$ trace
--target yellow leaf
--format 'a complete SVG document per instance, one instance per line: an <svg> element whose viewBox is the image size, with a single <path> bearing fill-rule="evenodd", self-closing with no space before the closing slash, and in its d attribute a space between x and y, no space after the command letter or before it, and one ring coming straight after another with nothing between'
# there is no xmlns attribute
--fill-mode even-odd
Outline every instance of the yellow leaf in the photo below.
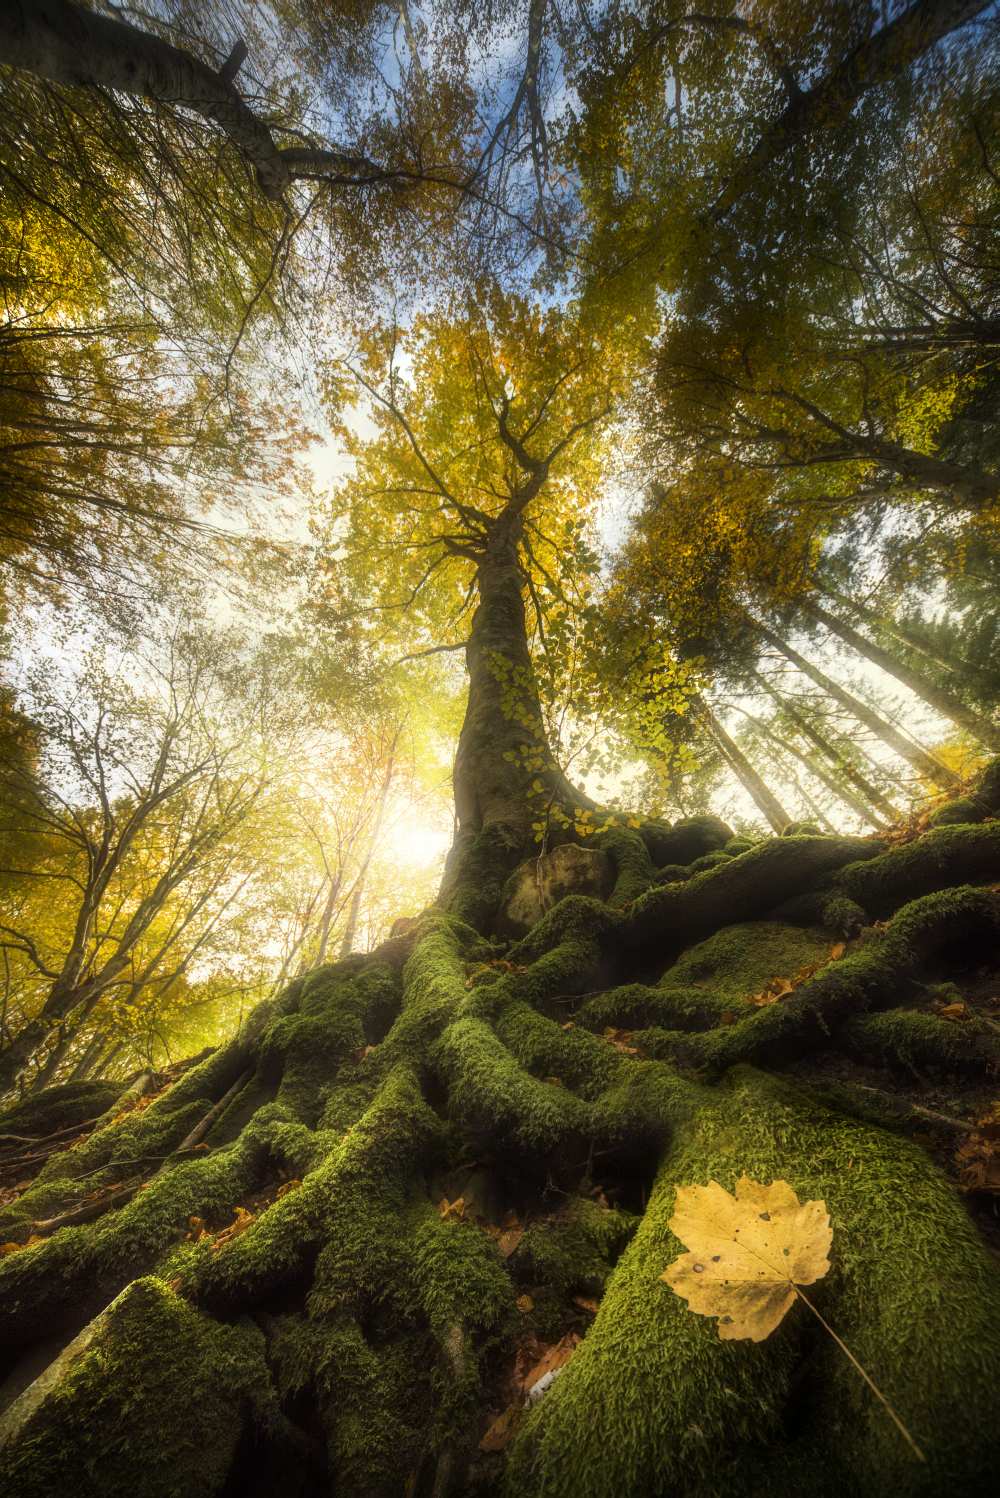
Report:
<svg viewBox="0 0 1000 1498"><path fill-rule="evenodd" d="M516 1306L519 1311L526 1314L534 1308L534 1302L531 1296L527 1294L523 1294L516 1299Z"/></svg>
<svg viewBox="0 0 1000 1498"><path fill-rule="evenodd" d="M719 1338L763 1340L776 1328L795 1299L797 1284L810 1284L826 1275L830 1267L828 1255L833 1235L824 1201L800 1202L791 1185L779 1179L766 1186L742 1175L733 1196L713 1180L706 1186L679 1187L670 1228L691 1252L682 1255L660 1276L698 1314L720 1317Z"/></svg>

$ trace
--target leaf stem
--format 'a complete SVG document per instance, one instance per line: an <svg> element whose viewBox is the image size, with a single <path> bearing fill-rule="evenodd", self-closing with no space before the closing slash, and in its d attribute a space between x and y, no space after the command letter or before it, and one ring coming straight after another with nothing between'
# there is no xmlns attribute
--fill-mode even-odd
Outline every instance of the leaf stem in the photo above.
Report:
<svg viewBox="0 0 1000 1498"><path fill-rule="evenodd" d="M814 1314L821 1324L841 1349L881 1403L919 1461L926 1464L926 1457L921 1449L892 1405L854 1355L817 1309L798 1287L793 1285L795 1292Z"/></svg>

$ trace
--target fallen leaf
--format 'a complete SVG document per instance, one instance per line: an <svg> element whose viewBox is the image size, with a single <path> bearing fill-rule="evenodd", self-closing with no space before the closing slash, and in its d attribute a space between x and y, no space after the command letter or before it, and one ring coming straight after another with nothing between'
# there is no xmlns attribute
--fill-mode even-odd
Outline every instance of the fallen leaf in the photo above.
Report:
<svg viewBox="0 0 1000 1498"><path fill-rule="evenodd" d="M581 1339L576 1333L568 1333L557 1343L549 1347L524 1377L523 1384L528 1401L532 1402L541 1396L549 1386L555 1376L562 1368L572 1355Z"/></svg>
<svg viewBox="0 0 1000 1498"><path fill-rule="evenodd" d="M560 1077L554 1076L549 1076L542 1079L543 1082L556 1087L563 1087L564 1085Z"/></svg>
<svg viewBox="0 0 1000 1498"><path fill-rule="evenodd" d="M941 1007L937 1012L941 1017L951 1021L961 1021L969 1017L970 1012L967 1005L961 1001L955 1001Z"/></svg>
<svg viewBox="0 0 1000 1498"><path fill-rule="evenodd" d="M504 1449L511 1439L520 1421L523 1411L520 1405L512 1405L492 1422L479 1444L479 1449L484 1452L498 1452Z"/></svg>
<svg viewBox="0 0 1000 1498"><path fill-rule="evenodd" d="M573 1303L583 1310L595 1315L598 1313L600 1307L598 1302L595 1298L579 1295L573 1297Z"/></svg>
<svg viewBox="0 0 1000 1498"><path fill-rule="evenodd" d="M302 1181L296 1177L287 1181L280 1186L276 1194L275 1200L280 1199L297 1189L302 1185Z"/></svg>
<svg viewBox="0 0 1000 1498"><path fill-rule="evenodd" d="M796 1284L811 1284L829 1271L828 1254L832 1237L826 1205L821 1201L800 1202L790 1184L779 1179L766 1186L742 1175L733 1196L714 1180L706 1186L677 1187L675 1213L668 1226L690 1251L674 1261L660 1277L698 1314L719 1317L719 1338L763 1340L777 1327L796 1297Z"/></svg>
<svg viewBox="0 0 1000 1498"><path fill-rule="evenodd" d="M510 1257L515 1251L524 1235L525 1230L521 1225L501 1230L496 1240L499 1251L505 1259Z"/></svg>
<svg viewBox="0 0 1000 1498"><path fill-rule="evenodd" d="M724 1026L730 1026L738 1023L738 1017L734 1011L726 1010L720 1015L720 1024Z"/></svg>
<svg viewBox="0 0 1000 1498"><path fill-rule="evenodd" d="M560 1026L563 1031L569 1031L575 1028L575 1021L567 1021Z"/></svg>
<svg viewBox="0 0 1000 1498"><path fill-rule="evenodd" d="M846 943L842 941L835 944L831 947L829 956L831 960L836 960L842 957L846 950Z"/></svg>
<svg viewBox="0 0 1000 1498"><path fill-rule="evenodd" d="M453 1217L460 1219L464 1218L465 1212L465 1198L460 1196L453 1202L449 1204L447 1197L442 1197L439 1203L439 1214L442 1219Z"/></svg>
<svg viewBox="0 0 1000 1498"><path fill-rule="evenodd" d="M521 1313L526 1314L534 1309L534 1302L531 1296L527 1294L523 1294L517 1298L515 1303L517 1308Z"/></svg>
<svg viewBox="0 0 1000 1498"><path fill-rule="evenodd" d="M234 1222L216 1235L211 1249L216 1253L228 1243L247 1229L255 1220L253 1214L240 1205L234 1209Z"/></svg>

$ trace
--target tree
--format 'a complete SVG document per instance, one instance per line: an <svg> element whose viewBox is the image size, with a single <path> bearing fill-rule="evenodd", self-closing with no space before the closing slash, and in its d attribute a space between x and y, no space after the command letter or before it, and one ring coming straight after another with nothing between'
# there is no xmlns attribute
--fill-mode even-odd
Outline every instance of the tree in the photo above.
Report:
<svg viewBox="0 0 1000 1498"><path fill-rule="evenodd" d="M1000 1362L1000 1297L993 1260L995 1018L988 1011L1000 918L1000 774L995 761L972 781L922 749L870 685L846 688L793 615L830 528L749 464L731 503L704 451L681 450L618 562L602 571L594 518L642 440L654 370L643 330L693 308L685 277L628 286L593 234L573 299L548 264L434 286L414 317L388 294L365 299L353 356L324 360L324 397L350 461L314 510L309 544L286 538L274 571L255 577L271 701L336 739L315 773L350 788L319 815L315 784L292 787L264 834L289 899L259 935L288 980L206 1051L182 1063L156 1053L129 1071L111 1026L87 1036L71 1081L14 1102L0 1118L0 1340L16 1390L63 1348L3 1415L0 1482L21 1494L380 1495L745 1495L992 1494ZM875 82L845 79L847 144L874 142L873 172L925 55L910 34L894 81L881 50L917 17L958 15L941 4L901 8L772 6L636 17L531 3L507 98L468 132L487 159L494 144L546 209L564 192L627 243L651 205L627 200L663 143L660 52L670 64L668 106L683 183L675 252L737 158L781 112L782 71L822 89L848 58L870 61ZM736 1341L692 1311L662 1280L676 1253L678 1191L745 1177L832 1220L831 1267L800 1305L762 1342ZM454 762L455 834L438 897L373 948L334 960L332 898L348 931L358 880L373 880L372 832L391 821L399 698L417 708L443 683L447 715L464 654L466 697ZM733 717L764 700L841 784L877 809L898 760L960 793L884 837L815 834L787 822L782 746L761 752ZM802 388L848 400L811 337L832 299L779 255L752 300L747 226L804 204L808 180L763 169L727 215L745 236L722 268L773 352L793 326ZM64 798L82 823L83 871L145 805L160 738L151 733L113 755L135 784L117 801L88 753L91 792ZM651 810L621 811L582 779L591 710L604 708L638 766L612 764L621 784L645 777L660 798ZM475 119L479 94L450 10L422 52L436 13L401 11L414 87L434 95L417 62L435 54ZM734 835L706 803L723 761L752 771L781 836ZM151 889L161 876L152 854L192 846L198 750L162 773L169 811L141 851ZM636 149L553 191L586 133L597 158L598 96L633 113L621 138ZM343 712L308 715L280 632L301 603L295 641ZM604 36L643 56L663 23L669 33L638 90L607 66ZM566 118L550 138L539 94L563 76ZM939 461L990 473L985 451L955 458L930 415ZM228 780L207 757L208 820L225 810ZM859 176L853 151L829 131L837 185ZM757 556L781 564L775 596L759 594ZM806 215L787 224L792 246L825 241ZM858 503L843 507L855 556L867 545ZM133 917L93 927L115 954ZM950 534L985 535L990 506L959 522ZM29 736L15 757L22 779L38 773ZM675 790L686 814L673 825L657 813ZM692 254L691 282L703 281L711 256ZM311 846L290 845L293 824L309 823Z"/></svg>

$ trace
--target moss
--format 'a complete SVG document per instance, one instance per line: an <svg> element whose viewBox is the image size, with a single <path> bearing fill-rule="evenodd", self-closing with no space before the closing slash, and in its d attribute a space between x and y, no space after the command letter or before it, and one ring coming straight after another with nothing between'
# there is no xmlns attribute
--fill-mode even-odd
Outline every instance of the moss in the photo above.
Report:
<svg viewBox="0 0 1000 1498"><path fill-rule="evenodd" d="M600 1296L613 1266L634 1232L639 1219L632 1214L602 1207L595 1201L576 1198L560 1213L529 1226L512 1259L512 1267L519 1280L528 1286L543 1285L565 1300L577 1293L592 1296Z"/></svg>
<svg viewBox="0 0 1000 1498"><path fill-rule="evenodd" d="M732 838L724 845L722 850L734 856L747 851L754 847L756 840L750 837L738 835Z"/></svg>
<svg viewBox="0 0 1000 1498"><path fill-rule="evenodd" d="M699 873L707 869L719 867L730 861L732 855L722 849L702 855L688 866L691 874Z"/></svg>
<svg viewBox="0 0 1000 1498"><path fill-rule="evenodd" d="M990 951L1000 937L1000 901L993 893L967 886L938 892L910 903L897 914L884 933L877 933L855 952L825 966L811 979L801 984L791 996L754 1012L735 1026L694 1037L680 1037L672 1053L692 1066L701 1065L716 1073L739 1061L774 1064L827 1044L839 1027L858 1016L898 1003L903 993L922 991L918 980L928 964L953 949L968 953L980 946Z"/></svg>
<svg viewBox="0 0 1000 1498"><path fill-rule="evenodd" d="M249 1325L217 1325L171 1293L161 1281L149 1277L131 1283L88 1332L89 1344L67 1361L57 1381L0 1455L0 1483L28 1498L74 1493L83 1498L173 1498L216 1494L222 1490L243 1423L243 1409L249 1401L265 1416L271 1401L261 1333ZM16 1404L5 1420L19 1415Z"/></svg>
<svg viewBox="0 0 1000 1498"><path fill-rule="evenodd" d="M587 1000L577 1012L577 1022L594 1029L602 1029L607 1026L632 1029L658 1024L673 1029L703 1029L718 1024L732 1006L729 1000L706 987L667 985L666 977L657 988L635 983L607 990Z"/></svg>
<svg viewBox="0 0 1000 1498"><path fill-rule="evenodd" d="M758 918L784 900L827 881L836 869L878 855L882 846L867 839L843 837L794 837L770 839L719 867L696 874L683 885L657 886L637 901L621 927L621 942L633 951L648 951L651 943L657 942L660 948L697 938L730 923Z"/></svg>
<svg viewBox="0 0 1000 1498"><path fill-rule="evenodd" d="M822 834L822 829L814 822L806 820L790 821L782 831L781 835L786 837L793 836L809 835L814 836Z"/></svg>
<svg viewBox="0 0 1000 1498"><path fill-rule="evenodd" d="M420 1211L406 1250L417 1303L438 1343L444 1344L457 1324L468 1334L494 1329L514 1311L514 1289L492 1238L472 1222L442 1220L436 1209L427 1207Z"/></svg>
<svg viewBox="0 0 1000 1498"><path fill-rule="evenodd" d="M617 1071L620 1058L616 1051L581 1027L566 1031L557 1023L537 1013L529 1005L519 1000L506 1005L496 1024L496 1034L517 1062L527 1070L542 1078L558 1077L564 1084L586 1096L592 1096L609 1084Z"/></svg>
<svg viewBox="0 0 1000 1498"><path fill-rule="evenodd" d="M941 826L917 839L862 863L850 864L839 872L835 885L874 917L887 915L907 901L950 885L1000 878L1000 821L975 825Z"/></svg>
<svg viewBox="0 0 1000 1498"><path fill-rule="evenodd" d="M721 849L732 836L732 830L717 817L708 814L680 820L671 827L667 823L653 822L644 824L641 833L655 865L660 868L671 863L686 865L704 854Z"/></svg>
<svg viewBox="0 0 1000 1498"><path fill-rule="evenodd" d="M413 1473L427 1444L428 1424L432 1414L428 1351L422 1340L403 1333L378 1346L371 1345L356 1321L343 1315L324 1328L323 1351L318 1380L320 1422L325 1429L331 1465L337 1476L337 1492L348 1498L395 1498L406 1489L407 1478Z"/></svg>
<svg viewBox="0 0 1000 1498"><path fill-rule="evenodd" d="M512 1450L506 1491L548 1498L610 1498L643 1493L708 1495L880 1493L934 1497L946 1491L983 1496L992 1490L1000 1347L1000 1292L986 1252L954 1192L910 1143L818 1108L791 1087L745 1070L692 1120L664 1161L642 1223L612 1276L594 1327L527 1421ZM676 1185L716 1179L729 1190L744 1171L759 1180L788 1179L803 1199L825 1199L833 1222L833 1271L814 1291L815 1303L885 1390L928 1454L928 1466L920 1467L846 1358L799 1305L764 1343L722 1342L711 1319L695 1316L658 1278L683 1247L669 1230Z"/></svg>
<svg viewBox="0 0 1000 1498"><path fill-rule="evenodd" d="M493 826L478 832L462 831L456 838L448 857L439 903L446 912L477 931L486 932L502 900L504 886L508 876L529 851L503 826Z"/></svg>
<svg viewBox="0 0 1000 1498"><path fill-rule="evenodd" d="M1000 1059L1000 1048L993 1042L996 1033L970 1019L960 1024L950 1022L930 1013L908 1009L891 1009L879 1013L860 1015L848 1022L842 1033L847 1046L864 1060L908 1070L918 1075L926 1071L969 1072L983 1073L995 1069Z"/></svg>
<svg viewBox="0 0 1000 1498"><path fill-rule="evenodd" d="M94 1120L106 1112L125 1089L126 1084L118 1082L81 1081L48 1088L39 1094L29 1096L0 1113L0 1133L41 1139L50 1134Z"/></svg>
<svg viewBox="0 0 1000 1498"><path fill-rule="evenodd" d="M615 883L608 903L614 908L621 908L630 904L648 889L655 880L655 869L646 844L639 832L625 827L604 828L592 840L593 846L608 854L615 867Z"/></svg>
<svg viewBox="0 0 1000 1498"><path fill-rule="evenodd" d="M927 817L928 826L933 827L957 823L965 824L978 823L984 819L984 813L973 797L956 797L934 808Z"/></svg>
<svg viewBox="0 0 1000 1498"><path fill-rule="evenodd" d="M690 877L691 871L689 866L677 864L667 864L658 869L656 881L659 885L682 882Z"/></svg>
<svg viewBox="0 0 1000 1498"><path fill-rule="evenodd" d="M587 1106L568 1090L533 1078L520 1066L490 1027L481 1020L465 1019L448 1026L433 1049L430 1060L447 1085L450 1113L479 1141L489 1141L490 1148L533 1157L538 1169L558 1155L572 1150L573 1142L582 1140L588 1118Z"/></svg>
<svg viewBox="0 0 1000 1498"><path fill-rule="evenodd" d="M830 943L827 933L769 921L757 921L728 926L709 938L684 952L661 979L661 984L670 986L705 985L731 1006L763 988L772 979L780 976L793 977L800 969L828 956Z"/></svg>

